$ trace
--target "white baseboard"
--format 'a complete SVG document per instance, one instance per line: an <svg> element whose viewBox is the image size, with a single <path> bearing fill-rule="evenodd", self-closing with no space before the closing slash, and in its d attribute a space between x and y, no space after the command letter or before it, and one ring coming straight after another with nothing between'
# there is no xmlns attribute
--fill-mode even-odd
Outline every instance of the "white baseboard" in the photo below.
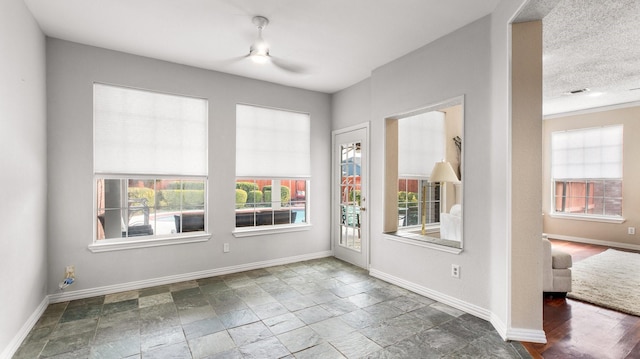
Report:
<svg viewBox="0 0 640 359"><path fill-rule="evenodd" d="M427 297L465 312L485 320L490 321L491 317L491 312L488 310L475 305L450 296L416 284L380 271L370 267L370 275L390 283Z"/></svg>
<svg viewBox="0 0 640 359"><path fill-rule="evenodd" d="M486 309L439 292L416 284L380 271L370 267L370 275L385 281L445 304L487 321L491 323L503 340L507 340L524 341L538 343L546 343L546 337L544 331L540 330L516 329L507 327L502 320L501 320L490 311Z"/></svg>
<svg viewBox="0 0 640 359"><path fill-rule="evenodd" d="M204 278L281 265L328 257L333 255L332 250L265 261L202 271L139 281L80 290L47 295L5 349L0 354L0 359L9 359L13 356L46 309L48 304L80 299L132 290L140 289L148 287Z"/></svg>
<svg viewBox="0 0 640 359"><path fill-rule="evenodd" d="M493 326L504 341L508 340L507 331L507 327L505 323L494 313L492 313L489 321Z"/></svg>
<svg viewBox="0 0 640 359"><path fill-rule="evenodd" d="M546 335L543 330L537 330L517 328L508 328L507 326L499 317L492 313L491 317L490 322L494 327L503 340L508 341L521 341L537 343L547 343Z"/></svg>
<svg viewBox="0 0 640 359"><path fill-rule="evenodd" d="M571 236L562 235L558 234L546 233L547 237L552 239L556 239L574 242L590 244L605 246L610 247L628 249L640 251L640 245L601 240L586 238Z"/></svg>
<svg viewBox="0 0 640 359"><path fill-rule="evenodd" d="M507 330L505 340L521 341L528 342L545 344L547 341L546 336L543 330L536 330L516 328L511 328Z"/></svg>
<svg viewBox="0 0 640 359"><path fill-rule="evenodd" d="M35 325L46 309L49 303L48 297L45 297L38 306L28 319L16 334L9 344L0 354L0 359L10 359L16 352L24 340Z"/></svg>
<svg viewBox="0 0 640 359"><path fill-rule="evenodd" d="M157 278L125 283L61 293L57 294L52 294L48 296L50 303L55 303L92 297L145 288L149 287L205 278L263 268L321 258L332 256L331 250L303 255L283 258L220 268Z"/></svg>

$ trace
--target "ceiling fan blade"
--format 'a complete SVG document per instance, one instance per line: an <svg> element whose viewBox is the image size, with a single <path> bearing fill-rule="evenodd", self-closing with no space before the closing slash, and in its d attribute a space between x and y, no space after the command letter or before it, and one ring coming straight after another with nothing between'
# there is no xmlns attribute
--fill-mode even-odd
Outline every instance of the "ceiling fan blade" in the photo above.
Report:
<svg viewBox="0 0 640 359"><path fill-rule="evenodd" d="M248 55L243 55L241 56L237 56L232 58L215 61L216 66L217 65L226 66L234 64L239 62L242 61L248 57L250 56Z"/></svg>
<svg viewBox="0 0 640 359"><path fill-rule="evenodd" d="M281 69L288 72L299 74L303 74L309 72L304 67L281 59L270 56L270 57L272 64Z"/></svg>
<svg viewBox="0 0 640 359"><path fill-rule="evenodd" d="M307 72L305 68L296 64L271 56L269 52L270 52L269 44L263 39L262 34L263 29L269 24L269 20L263 16L257 15L252 18L252 23L256 26L258 31L256 40L251 44L248 54L240 58L236 58L235 61L237 61L248 57L254 62L258 64L262 64L270 62L272 64L276 67L284 71L296 74L303 74ZM230 64L228 60L225 64Z"/></svg>

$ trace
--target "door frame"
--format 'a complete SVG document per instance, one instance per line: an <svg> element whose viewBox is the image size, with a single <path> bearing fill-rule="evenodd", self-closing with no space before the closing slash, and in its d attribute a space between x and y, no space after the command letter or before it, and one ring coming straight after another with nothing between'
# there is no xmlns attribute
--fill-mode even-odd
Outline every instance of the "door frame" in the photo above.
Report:
<svg viewBox="0 0 640 359"><path fill-rule="evenodd" d="M339 210L341 189L338 185L338 166L336 161L338 161L336 148L337 144L336 137L339 135L359 130L364 130L365 134L365 156L364 161L361 165L361 175L364 180L361 184L361 195L366 201L364 214L361 218L360 231L361 229L361 254L363 257L364 267L359 263L350 263L361 267L369 271L370 264L370 213L370 205L371 203L369 195L370 179L370 123L369 121L332 131L331 152L331 228L330 238L332 255L336 256L337 236L340 225L338 221L340 214Z"/></svg>

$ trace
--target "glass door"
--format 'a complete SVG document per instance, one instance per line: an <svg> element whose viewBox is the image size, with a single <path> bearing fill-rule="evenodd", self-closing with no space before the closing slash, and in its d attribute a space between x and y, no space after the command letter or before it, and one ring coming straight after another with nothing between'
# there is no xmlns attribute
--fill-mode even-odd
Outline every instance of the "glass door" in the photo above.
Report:
<svg viewBox="0 0 640 359"><path fill-rule="evenodd" d="M367 198L366 192L367 186L367 126L355 129L334 132L334 177L333 240L334 255L338 258L364 268L368 268L368 220L366 204Z"/></svg>

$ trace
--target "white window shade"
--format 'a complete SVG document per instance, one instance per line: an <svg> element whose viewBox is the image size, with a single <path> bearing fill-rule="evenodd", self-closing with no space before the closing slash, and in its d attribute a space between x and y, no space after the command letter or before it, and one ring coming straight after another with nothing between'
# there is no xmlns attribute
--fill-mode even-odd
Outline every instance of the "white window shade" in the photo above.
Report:
<svg viewBox="0 0 640 359"><path fill-rule="evenodd" d="M237 105L236 110L236 177L299 178L310 177L310 118L307 114L243 105Z"/></svg>
<svg viewBox="0 0 640 359"><path fill-rule="evenodd" d="M207 174L207 131L208 105L207 100L98 84L94 84L94 169L96 173L154 174L165 175L192 175L201 176Z"/></svg>
<svg viewBox="0 0 640 359"><path fill-rule="evenodd" d="M622 178L623 140L623 125L612 126L557 132L553 132L551 136L552 146L552 175L554 179L595 179Z"/></svg>
<svg viewBox="0 0 640 359"><path fill-rule="evenodd" d="M439 162L445 158L445 114L438 111L434 111L403 118L398 121L398 172L399 177L429 177L435 163Z"/></svg>

